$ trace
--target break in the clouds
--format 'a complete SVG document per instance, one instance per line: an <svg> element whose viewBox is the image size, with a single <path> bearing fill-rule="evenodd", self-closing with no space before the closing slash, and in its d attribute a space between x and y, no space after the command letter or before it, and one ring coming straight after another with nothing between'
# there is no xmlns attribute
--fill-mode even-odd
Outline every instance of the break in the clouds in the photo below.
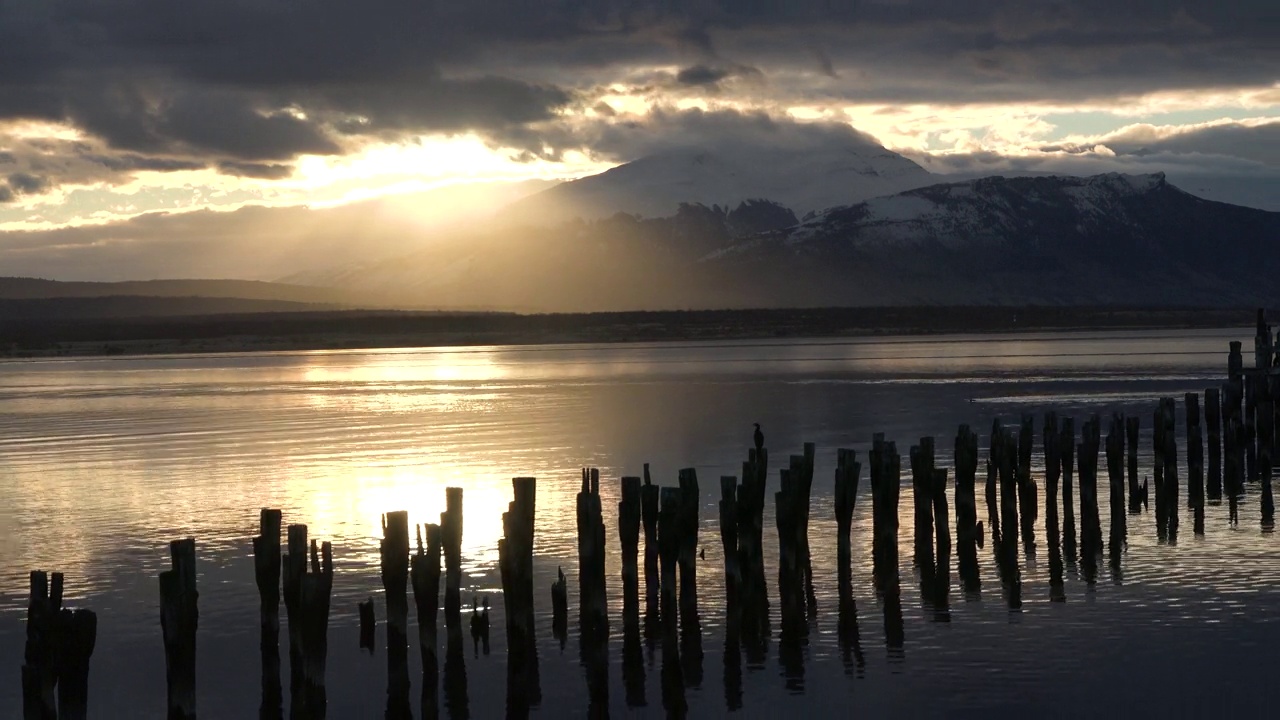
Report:
<svg viewBox="0 0 1280 720"><path fill-rule="evenodd" d="M1280 17L1272 0L803 0L740 2L733 0L195 0L7 0L0 4L0 229L113 222L150 211L325 202L401 189L428 175L434 181L573 176L666 148L742 138L810 144L866 137L916 158L931 169L972 172L974 168L1160 166L1201 169L1207 174L1265 175L1280 153Z"/></svg>

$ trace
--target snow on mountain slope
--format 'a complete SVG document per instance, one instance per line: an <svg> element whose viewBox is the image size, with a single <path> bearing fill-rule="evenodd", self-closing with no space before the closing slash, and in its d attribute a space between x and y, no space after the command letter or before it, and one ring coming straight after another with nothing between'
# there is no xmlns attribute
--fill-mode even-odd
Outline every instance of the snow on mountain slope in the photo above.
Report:
<svg viewBox="0 0 1280 720"><path fill-rule="evenodd" d="M510 205L503 214L518 221L551 224L576 218L598 219L622 212L649 217L673 216L681 202L732 207L747 199L764 198L783 204L799 215L935 183L938 179L912 161L873 143L851 141L835 150L780 148L741 143L698 149L669 151L645 157L594 176L568 182Z"/></svg>
<svg viewBox="0 0 1280 720"><path fill-rule="evenodd" d="M1128 201L1156 191L1183 192L1166 183L1164 174L1126 175L1112 173L1084 178L1055 176L1012 178L995 177L919 188L849 206L831 208L806 218L804 222L788 232L783 243L795 246L817 237L845 236L856 245L917 245L928 242L951 248L1004 240L1044 225L1034 232L1041 237L1049 229L1055 234L1071 230L1084 236L1105 226L1111 231L1120 226L1140 226L1147 219L1136 217Z"/></svg>

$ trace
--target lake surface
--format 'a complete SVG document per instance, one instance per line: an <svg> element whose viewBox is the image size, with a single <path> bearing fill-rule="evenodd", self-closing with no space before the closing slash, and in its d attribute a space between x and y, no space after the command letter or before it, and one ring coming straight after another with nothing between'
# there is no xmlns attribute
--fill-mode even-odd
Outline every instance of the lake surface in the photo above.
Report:
<svg viewBox="0 0 1280 720"><path fill-rule="evenodd" d="M644 647L644 707L623 690L617 479L650 465L655 483L674 484L679 468L696 467L701 487L700 612L703 624L702 674L684 693L693 717L755 717L795 711L876 717L1081 716L1087 712L1141 717L1270 712L1271 657L1280 636L1280 538L1260 532L1254 495L1244 500L1239 527L1228 526L1226 507L1208 507L1205 537L1193 537L1188 516L1176 546L1156 543L1153 514L1131 517L1121 575L1104 570L1092 589L1068 571L1066 603L1050 603L1046 555L1022 568L1024 607L1012 612L1004 602L990 548L979 552L984 592L972 599L953 588L949 623L922 604L910 564L910 492L905 470L900 544L905 640L902 650L886 648L884 617L871 584L869 485L865 468L852 533L861 661L847 664L836 639L835 527L831 490L837 447L867 451L873 432L884 432L904 452L923 435L938 436L939 466L948 466L957 426L970 422L985 449L992 420L1037 414L1035 476L1043 499L1040 423L1045 410L1078 418L1117 411L1142 417L1141 473L1150 474L1151 417L1158 399L1221 384L1230 340L1249 340L1253 330L1097 332L840 340L502 347L51 360L0 362L0 718L18 717L28 571L38 568L66 573L66 602L98 611L99 635L91 672L91 717L161 717L165 691L156 575L168 566L167 541L193 535L197 542L200 601L198 680L200 718L254 718L259 704L258 620L251 545L261 507L283 508L285 522L307 523L313 538L333 540L336 571L329 636L329 718L381 717L386 701L385 625L373 656L359 652L357 602L374 596L380 623L386 619L378 566L381 513L407 509L411 523L438 522L447 486L464 487L463 593L488 595L494 606L492 655L466 655L467 711L474 718L502 716L506 673L497 544L513 476L538 477L535 563L542 701L534 715L585 717L588 685L578 654L574 501L583 466L601 468L611 617L609 708L613 716L663 717L660 645ZM819 613L801 656L780 661L776 640L762 662L744 662L740 702L725 690L723 559L718 533L719 476L739 474L755 422L762 423L774 461L764 525L768 578L776 580L777 537L771 507L779 463L809 440L818 448L810 527ZM564 647L551 636L549 585L559 565L570 578L570 642ZM415 705L421 678L412 610L410 655ZM978 518L987 517L980 488Z"/></svg>

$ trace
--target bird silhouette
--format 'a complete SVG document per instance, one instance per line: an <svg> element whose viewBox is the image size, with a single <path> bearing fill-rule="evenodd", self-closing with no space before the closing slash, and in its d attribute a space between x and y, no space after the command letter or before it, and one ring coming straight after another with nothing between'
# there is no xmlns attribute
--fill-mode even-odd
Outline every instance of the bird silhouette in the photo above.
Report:
<svg viewBox="0 0 1280 720"><path fill-rule="evenodd" d="M759 423L754 423L755 430L754 431L754 444L757 451L762 450L764 445L764 436L762 431L761 431Z"/></svg>

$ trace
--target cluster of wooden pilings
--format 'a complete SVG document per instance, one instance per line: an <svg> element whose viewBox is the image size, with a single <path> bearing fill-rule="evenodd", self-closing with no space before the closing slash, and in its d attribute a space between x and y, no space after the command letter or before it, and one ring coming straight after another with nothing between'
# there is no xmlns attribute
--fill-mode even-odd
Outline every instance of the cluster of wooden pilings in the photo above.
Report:
<svg viewBox="0 0 1280 720"><path fill-rule="evenodd" d="M982 591L978 555L988 532L1001 586L1011 609L1022 605L1021 559L1034 560L1040 497L1032 470L1037 436L1035 416L1023 415L1015 427L993 422L986 454L986 524L978 518L976 498L980 437L966 424L954 437L954 470L938 467L935 437L925 437L909 448L913 519L913 564L923 600L938 621L949 621L953 536L961 589L968 598ZM624 691L629 707L646 705L638 544L644 537L644 634L650 642L662 641L661 703L673 717L686 714L685 689L702 682L702 633L697 594L700 493L696 471L681 469L674 487L653 484L647 464L642 477L622 477L616 519L621 558ZM1075 419L1048 412L1042 422L1045 527L1052 601L1065 601L1064 568L1073 567L1092 585L1104 560L1118 579L1126 545L1148 503L1148 478L1138 479L1142 419L1111 414L1089 416L1075 432ZM441 686L450 716L468 716L461 610L462 489L448 487L441 522L416 528L416 551L411 555L408 512L389 512L382 518L381 569L387 628L387 718L411 718L407 589L414 591L422 666L421 715L438 718ZM1184 396L1187 506L1196 536L1205 533L1205 507L1228 500L1230 523L1237 524L1246 486L1257 483L1261 529L1273 530L1272 464L1280 436L1280 344L1259 315L1254 367L1245 370L1240 343L1230 345L1227 383ZM282 553L282 512L264 508L253 547L260 608L262 671L261 718L284 718L279 645L281 599L288 623L289 717L322 719L326 714L325 666L334 566L331 544L308 539L307 525L289 524ZM742 706L741 658L762 662L771 635L770 596L762 545L769 452L762 447L750 449L740 478L723 475L718 509L725 589L724 681L727 708ZM88 667L96 636L96 617L91 611L62 609L63 576L32 572L22 681L25 718L83 718L86 712ZM803 647L818 609L808 535L816 448L809 442L780 469L774 516L778 535L779 656L788 687L803 687ZM498 545L508 658L508 715L523 717L541 702L533 573L536 479L513 478L513 494ZM586 468L577 498L580 652L589 690L589 716L604 717L609 705L606 543L599 470ZM872 577L891 661L901 660L904 642L898 539L903 460L895 443L876 433L867 457L871 485ZM196 716L196 635L199 616L195 540L188 538L170 544L171 569L160 574L161 623L165 654L169 718L185 720ZM833 500L837 533L838 641L847 672L863 668L853 588L852 528L863 464L852 449L837 450ZM1177 543L1180 514L1178 401L1161 397L1151 417L1155 535L1160 542ZM552 589L553 631L563 647L567 636L568 580L560 571ZM489 648L488 598L482 611L474 598L471 625L474 652ZM361 647L374 651L375 608L372 600L360 604ZM438 631L442 573L447 650L441 684ZM1109 534L1103 539L1101 500L1108 500ZM1106 453L1106 491L1099 487L1099 458ZM954 507L946 498L952 471Z"/></svg>
<svg viewBox="0 0 1280 720"><path fill-rule="evenodd" d="M64 578L62 573L49 574L43 571L32 571L30 580L24 661L21 671L24 718L32 720L82 720L87 717L89 667L97 636L97 616L92 610L63 608Z"/></svg>

